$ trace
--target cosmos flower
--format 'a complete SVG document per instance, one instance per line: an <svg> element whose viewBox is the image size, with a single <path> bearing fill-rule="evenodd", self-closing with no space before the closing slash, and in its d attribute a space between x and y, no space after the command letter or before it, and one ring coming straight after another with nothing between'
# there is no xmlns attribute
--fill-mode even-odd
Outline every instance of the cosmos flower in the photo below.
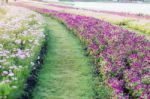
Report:
<svg viewBox="0 0 150 99"><path fill-rule="evenodd" d="M26 79L25 75L23 74L28 74L30 70L31 67L30 62L36 61L35 60L39 57L36 55L40 54L37 52L40 52L40 48L42 45L45 39L45 36L43 32L45 30L41 29L44 21L40 14L38 14L35 12L22 8L20 8L12 6L6 6L5 8L1 8L5 10L6 10L7 13L3 15L5 16L0 20L0 89L4 90L2 91L0 91L0 98L5 99L11 94L15 93L21 90L16 88L20 88L20 86L24 85L22 81L25 81ZM30 25L29 24L31 20L37 21L37 23ZM34 17L33 18L30 16L34 15ZM3 91L6 92L8 93L3 93Z"/></svg>

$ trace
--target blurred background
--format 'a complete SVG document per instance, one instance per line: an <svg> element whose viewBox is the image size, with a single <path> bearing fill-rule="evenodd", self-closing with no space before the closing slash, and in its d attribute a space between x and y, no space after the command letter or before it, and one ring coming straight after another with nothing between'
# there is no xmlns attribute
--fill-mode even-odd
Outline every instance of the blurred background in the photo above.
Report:
<svg viewBox="0 0 150 99"><path fill-rule="evenodd" d="M95 2L99 1L104 2L130 2L139 3L146 2L150 2L150 0L47 0L50 1L64 1L77 2Z"/></svg>
<svg viewBox="0 0 150 99"><path fill-rule="evenodd" d="M80 8L84 8L88 9L99 10L111 11L120 12L126 12L140 14L145 14L150 15L150 0L34 0L37 1L51 2L52 1L57 2L69 5Z"/></svg>

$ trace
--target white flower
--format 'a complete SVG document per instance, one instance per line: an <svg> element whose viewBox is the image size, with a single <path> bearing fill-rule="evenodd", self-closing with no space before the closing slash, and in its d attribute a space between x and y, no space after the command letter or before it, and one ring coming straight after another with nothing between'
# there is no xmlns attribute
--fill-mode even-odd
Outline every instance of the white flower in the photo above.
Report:
<svg viewBox="0 0 150 99"><path fill-rule="evenodd" d="M16 45L17 44L21 44L21 39L17 39L19 40L15 40Z"/></svg>
<svg viewBox="0 0 150 99"><path fill-rule="evenodd" d="M7 75L10 76L14 76L14 73L11 72Z"/></svg>
<svg viewBox="0 0 150 99"><path fill-rule="evenodd" d="M3 82L8 83L10 82L10 80L6 80Z"/></svg>
<svg viewBox="0 0 150 99"><path fill-rule="evenodd" d="M18 67L15 65L11 67L14 69L16 69Z"/></svg>
<svg viewBox="0 0 150 99"><path fill-rule="evenodd" d="M6 75L8 74L8 71L3 71L3 74Z"/></svg>
<svg viewBox="0 0 150 99"><path fill-rule="evenodd" d="M22 59L25 59L26 57L26 55L27 53L19 49L16 55L18 57Z"/></svg>

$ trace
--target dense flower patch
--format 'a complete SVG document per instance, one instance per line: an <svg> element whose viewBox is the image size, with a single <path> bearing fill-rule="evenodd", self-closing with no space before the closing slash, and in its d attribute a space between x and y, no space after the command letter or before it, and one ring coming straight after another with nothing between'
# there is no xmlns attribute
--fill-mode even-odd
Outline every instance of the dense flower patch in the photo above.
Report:
<svg viewBox="0 0 150 99"><path fill-rule="evenodd" d="M76 30L82 40L86 41L91 54L94 55L100 67L100 72L102 73L104 81L109 84L112 88L114 92L115 97L119 97L130 98L128 97L136 98L140 97L141 98L148 98L148 95L150 95L150 78L150 70L149 72L150 66L150 42L145 39L144 37L140 36L136 36L136 34L129 31L116 26L114 26L106 22L92 18L88 17L72 15L73 14L59 13L52 14L59 19L63 20L67 25L67 26L72 28L72 29Z"/></svg>
<svg viewBox="0 0 150 99"><path fill-rule="evenodd" d="M43 21L42 17L38 14L29 10L18 7L8 6L4 6L6 7L0 8L6 12L4 16L4 13L0 20L0 99L14 99L18 97L22 93L25 81L30 72L35 60L41 57L38 57L40 51L43 44L45 40L45 36L43 32Z"/></svg>

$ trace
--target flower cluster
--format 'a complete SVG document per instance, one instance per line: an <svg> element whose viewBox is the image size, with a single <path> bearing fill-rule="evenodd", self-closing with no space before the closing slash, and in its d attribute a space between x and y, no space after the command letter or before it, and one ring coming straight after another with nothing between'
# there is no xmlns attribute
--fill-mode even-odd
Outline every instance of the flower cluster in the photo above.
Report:
<svg viewBox="0 0 150 99"><path fill-rule="evenodd" d="M29 10L23 8L10 6L5 6L5 9L4 7L0 8L6 11L5 15L0 16L1 17L0 22L0 99L9 98L9 96L16 97L17 97L16 93L21 92L18 90L22 90L22 87L24 83L32 65L31 63L34 62L37 56L44 41L45 35L44 36L42 25L43 25L43 21L42 17L38 14Z"/></svg>

